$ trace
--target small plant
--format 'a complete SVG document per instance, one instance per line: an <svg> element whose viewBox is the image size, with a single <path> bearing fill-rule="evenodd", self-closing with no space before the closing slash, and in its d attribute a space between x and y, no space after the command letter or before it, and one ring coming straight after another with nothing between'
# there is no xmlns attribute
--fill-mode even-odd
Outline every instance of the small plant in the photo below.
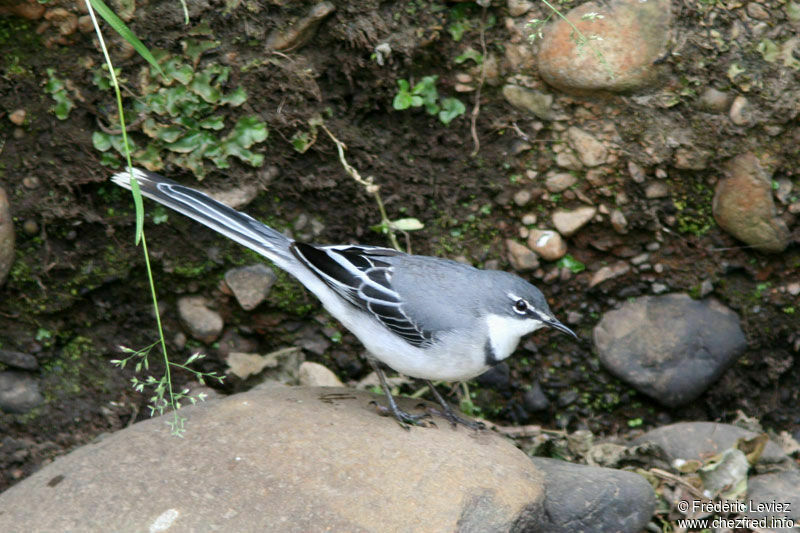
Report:
<svg viewBox="0 0 800 533"><path fill-rule="evenodd" d="M176 410L172 419L168 422L174 435L183 437L185 418L177 414L177 409L181 409L181 402L188 402L195 405L198 401L204 401L206 397L205 393L200 393L195 396L190 395L189 389L184 389L179 392L172 391L171 367L180 368L194 375L198 382L205 384L205 379L214 379L220 383L224 381L224 376L220 376L215 372L201 372L188 367L194 362L206 356L198 352L193 354L182 364L169 362L162 376L158 378L148 374L144 379L134 376L131 380L134 389L138 392L143 393L145 389L152 389L153 393L148 402L151 417L156 414L161 415L169 408ZM111 364L123 369L130 361L135 361L134 368L136 374L149 370L149 364L148 355L153 348L160 343L156 342L145 348L138 350L120 346L122 352L128 354L125 358L112 360Z"/></svg>
<svg viewBox="0 0 800 533"><path fill-rule="evenodd" d="M227 92L223 89L230 78L231 68L218 64L212 64L200 70L195 67L203 51L217 44L213 41L199 41L191 39L183 43L184 57L172 55L161 50L153 53L163 75L153 68L140 77L142 96L132 103L132 113L140 118L140 130L146 137L145 146L132 146L134 159L148 170L162 170L167 162L189 170L201 179L206 175L205 160L210 161L219 169L230 168L229 158L234 157L255 167L263 165L263 155L250 151L253 146L266 140L268 133L266 124L255 116L242 116L227 132L223 112L225 108L240 107L247 99L246 91L241 86ZM121 135L110 130L93 133L93 142L96 149L104 154L102 162L115 167L120 163L114 152L124 154ZM103 76L96 76L95 80L101 88L105 83Z"/></svg>
<svg viewBox="0 0 800 533"><path fill-rule="evenodd" d="M456 98L440 98L436 86L438 76L432 75L424 77L412 87L408 80L402 79L398 80L399 89L393 100L393 109L398 110L403 110L413 107L425 107L426 112L431 115L436 115L443 124L448 125L451 121L464 113L466 109L463 103Z"/></svg>
<svg viewBox="0 0 800 533"><path fill-rule="evenodd" d="M563 257L556 263L559 268L563 268L565 267L575 274L579 273L585 270L585 264L579 261L569 254L568 254Z"/></svg>
<svg viewBox="0 0 800 533"><path fill-rule="evenodd" d="M48 76L48 80L45 84L46 91L56 103L52 109L54 113L59 120L66 120L70 112L74 105L67 93L65 82L55 76L55 69L49 67L46 71Z"/></svg>

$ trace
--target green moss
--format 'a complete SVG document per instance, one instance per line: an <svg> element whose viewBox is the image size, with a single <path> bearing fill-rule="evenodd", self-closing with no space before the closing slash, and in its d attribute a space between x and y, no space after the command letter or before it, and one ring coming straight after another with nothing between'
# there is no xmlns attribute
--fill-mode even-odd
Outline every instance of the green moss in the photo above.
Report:
<svg viewBox="0 0 800 533"><path fill-rule="evenodd" d="M713 192L704 182L698 181L687 183L679 180L671 183L671 187L675 192L673 199L673 204L676 210L677 229L682 233L686 233L699 237L708 232L715 224L712 212L712 206Z"/></svg>
<svg viewBox="0 0 800 533"><path fill-rule="evenodd" d="M270 290L269 299L270 304L285 312L299 316L306 316L317 308L316 300L309 297L308 293L293 277L281 270L278 269L276 282Z"/></svg>

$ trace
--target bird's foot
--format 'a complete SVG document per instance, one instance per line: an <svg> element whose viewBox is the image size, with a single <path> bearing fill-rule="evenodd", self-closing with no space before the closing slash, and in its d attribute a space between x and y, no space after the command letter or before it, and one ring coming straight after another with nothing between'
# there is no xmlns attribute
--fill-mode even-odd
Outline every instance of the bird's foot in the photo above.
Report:
<svg viewBox="0 0 800 533"><path fill-rule="evenodd" d="M383 406L374 401L369 402L375 406L378 413L382 416L393 416L404 429L409 430L411 425L423 427L429 427L436 425L431 419L430 413L414 414L409 413L401 409L393 402L390 403L389 407Z"/></svg>
<svg viewBox="0 0 800 533"><path fill-rule="evenodd" d="M464 418L456 414L454 410L448 406L446 409L441 410L437 408L429 407L428 412L441 417L449 421L453 428L457 427L459 424L476 431L485 429L486 427L484 423Z"/></svg>

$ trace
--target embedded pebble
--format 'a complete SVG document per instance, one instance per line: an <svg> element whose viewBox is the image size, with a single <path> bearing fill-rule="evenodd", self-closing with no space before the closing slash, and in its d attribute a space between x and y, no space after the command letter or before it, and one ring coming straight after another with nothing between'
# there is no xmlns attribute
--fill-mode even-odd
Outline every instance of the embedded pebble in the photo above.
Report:
<svg viewBox="0 0 800 533"><path fill-rule="evenodd" d="M42 403L44 399L40 392L38 381L32 376L25 372L17 371L4 371L0 373L0 411L8 413L21 414L25 413Z"/></svg>
<svg viewBox="0 0 800 533"><path fill-rule="evenodd" d="M527 0L507 0L507 5L509 12L510 16L517 17L523 15L529 11L533 6L531 2Z"/></svg>
<svg viewBox="0 0 800 533"><path fill-rule="evenodd" d="M507 102L517 108L528 111L537 117L543 120L553 120L553 113L551 107L553 103L553 96L545 93L524 88L516 85L508 84L503 87L502 93Z"/></svg>
<svg viewBox="0 0 800 533"><path fill-rule="evenodd" d="M513 200L516 205L522 207L526 205L530 202L532 195L529 190L523 189L514 194Z"/></svg>
<svg viewBox="0 0 800 533"><path fill-rule="evenodd" d="M37 370L39 367L37 359L32 355L25 353L0 349L0 363L10 366L26 370Z"/></svg>
<svg viewBox="0 0 800 533"><path fill-rule="evenodd" d="M204 296L184 296L177 301L178 312L181 320L186 327L192 337L203 342L208 343L212 342L218 338L222 331L224 325L223 320L220 314L210 308L211 303Z"/></svg>
<svg viewBox="0 0 800 533"><path fill-rule="evenodd" d="M526 246L511 239L507 239L506 244L508 252L508 258L512 268L520 272L536 269L539 265L538 255Z"/></svg>
<svg viewBox="0 0 800 533"><path fill-rule="evenodd" d="M629 272L631 268L627 262L623 261L619 261L611 265L601 267L592 277L589 284L589 288L594 287L608 280L625 274Z"/></svg>
<svg viewBox="0 0 800 533"><path fill-rule="evenodd" d="M780 253L789 245L790 234L785 222L777 215L772 193L771 176L761 165L757 157L749 152L731 159L726 166L726 177L718 181L713 199L712 208L713 216L720 227L738 239L765 253Z"/></svg>
<svg viewBox="0 0 800 533"><path fill-rule="evenodd" d="M17 126L21 126L25 123L26 115L26 111L23 109L17 109L8 114L8 118L13 124Z"/></svg>
<svg viewBox="0 0 800 533"><path fill-rule="evenodd" d="M752 107L746 97L740 95L734 99L729 112L730 119L735 125L742 126L749 125L753 119L752 112Z"/></svg>
<svg viewBox="0 0 800 533"><path fill-rule="evenodd" d="M610 220L613 228L617 233L624 234L628 232L627 226L628 222L622 211L618 209L614 209L611 213Z"/></svg>
<svg viewBox="0 0 800 533"><path fill-rule="evenodd" d="M588 167L594 167L605 163L608 156L608 151L604 144L598 140L595 136L579 128L573 126L568 129L567 136L570 144L583 164Z"/></svg>
<svg viewBox="0 0 800 533"><path fill-rule="evenodd" d="M577 183L577 178L570 173L557 173L547 177L545 181L545 186L550 193L558 193L567 189L576 183Z"/></svg>
<svg viewBox="0 0 800 533"><path fill-rule="evenodd" d="M634 182L639 183L643 183L646 177L644 169L634 162L630 160L627 165L628 171L630 175Z"/></svg>
<svg viewBox="0 0 800 533"><path fill-rule="evenodd" d="M32 219L28 219L23 222L23 230L26 234L31 235L36 235L39 231L39 227L36 221Z"/></svg>
<svg viewBox="0 0 800 533"><path fill-rule="evenodd" d="M731 97L729 93L723 92L711 87L709 87L703 91L698 102L701 108L716 113L722 113L729 109L731 101Z"/></svg>
<svg viewBox="0 0 800 533"><path fill-rule="evenodd" d="M560 234L556 231L548 230L532 229L529 234L528 241L528 246L539 255L546 260L550 261L554 261L559 259L565 255L567 251L567 246Z"/></svg>
<svg viewBox="0 0 800 533"><path fill-rule="evenodd" d="M668 197L669 195L669 190L667 184L663 182L653 182L648 184L645 190L645 197L648 199L654 199Z"/></svg>
<svg viewBox="0 0 800 533"><path fill-rule="evenodd" d="M266 48L271 50L292 51L299 49L310 42L322 21L335 11L336 7L332 2L324 1L313 6L306 16L296 22L287 28L282 28L274 30L267 39Z"/></svg>
<svg viewBox="0 0 800 533"><path fill-rule="evenodd" d="M597 208L586 206L569 211L565 210L558 210L552 214L552 220L556 230L563 236L568 237L574 234L594 217L597 212Z"/></svg>
<svg viewBox="0 0 800 533"><path fill-rule="evenodd" d="M273 270L261 263L232 269L226 272L224 276L224 281L231 290L240 306L245 310L249 311L254 309L265 300L272 286L277 278Z"/></svg>

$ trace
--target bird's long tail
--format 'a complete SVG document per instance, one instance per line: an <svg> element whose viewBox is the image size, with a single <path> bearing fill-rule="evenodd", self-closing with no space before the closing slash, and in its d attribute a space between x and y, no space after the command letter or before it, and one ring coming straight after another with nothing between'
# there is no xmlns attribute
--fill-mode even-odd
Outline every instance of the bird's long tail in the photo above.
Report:
<svg viewBox="0 0 800 533"><path fill-rule="evenodd" d="M292 240L248 215L237 211L213 199L202 192L183 186L156 173L134 168L133 174L137 181L142 195L158 202L213 229L231 239L263 255L284 268L295 262L289 248ZM131 189L130 172L125 171L114 174L111 178L113 182L127 189Z"/></svg>

